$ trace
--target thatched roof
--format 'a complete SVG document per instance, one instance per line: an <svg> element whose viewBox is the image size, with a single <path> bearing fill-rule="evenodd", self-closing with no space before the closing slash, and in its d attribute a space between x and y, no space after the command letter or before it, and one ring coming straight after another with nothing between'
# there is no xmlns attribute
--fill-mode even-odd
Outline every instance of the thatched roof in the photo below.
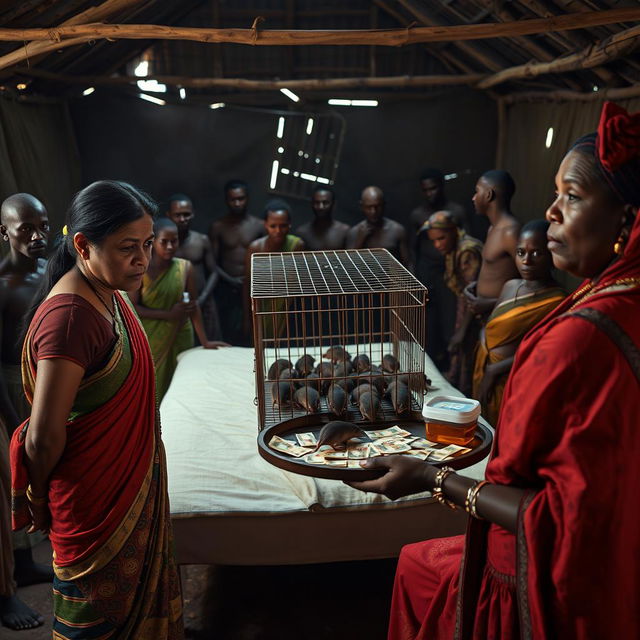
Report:
<svg viewBox="0 0 640 640"><path fill-rule="evenodd" d="M16 84L25 83L22 95L76 95L89 85L110 84L131 91L132 62L148 50L152 75L169 84L168 99L178 99L179 86L189 87L193 99L284 103L288 101L277 89L284 85L294 87L303 99L312 100L339 92L351 95L370 92L398 99L426 95L440 87L458 84L491 91L496 95L589 98L594 91L612 91L618 97L640 94L640 6L633 0L428 0L270 0L109 0L97 6L87 0L0 0L0 78L5 91L16 91ZM350 40L359 44L307 44L313 40L332 42ZM143 25L170 26L172 30L150 29Z"/></svg>

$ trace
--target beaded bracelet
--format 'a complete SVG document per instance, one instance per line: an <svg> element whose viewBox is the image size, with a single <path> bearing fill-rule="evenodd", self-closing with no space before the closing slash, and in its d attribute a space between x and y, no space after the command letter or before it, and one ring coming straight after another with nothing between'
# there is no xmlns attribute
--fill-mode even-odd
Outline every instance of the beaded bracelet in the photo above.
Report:
<svg viewBox="0 0 640 640"><path fill-rule="evenodd" d="M473 517L477 519L482 519L477 512L477 500L480 490L483 486L487 484L487 480L477 481L468 489L465 501L465 510Z"/></svg>
<svg viewBox="0 0 640 640"><path fill-rule="evenodd" d="M48 502L48 497L38 497L33 494L31 489L31 485L28 485L26 492L26 496L28 501L35 506L45 506Z"/></svg>
<svg viewBox="0 0 640 640"><path fill-rule="evenodd" d="M432 490L432 494L439 503L452 509L456 510L456 505L445 497L443 491L443 485L444 481L450 474L454 473L454 469L444 465L436 474L434 482L434 487Z"/></svg>

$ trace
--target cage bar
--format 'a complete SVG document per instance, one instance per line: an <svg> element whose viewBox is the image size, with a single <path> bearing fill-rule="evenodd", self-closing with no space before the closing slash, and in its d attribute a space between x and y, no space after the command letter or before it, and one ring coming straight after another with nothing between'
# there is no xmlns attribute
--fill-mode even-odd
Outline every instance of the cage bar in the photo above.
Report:
<svg viewBox="0 0 640 640"><path fill-rule="evenodd" d="M326 392L332 383L346 387L362 379L379 390L380 407L372 421L377 424L400 420L385 389L392 382L404 382L408 386L411 416L418 417L426 390L424 370L427 288L385 249L353 250L253 254L251 273L251 299L255 352L256 396L259 430L286 420L316 413L310 406L316 397L311 388L320 389L318 415L332 414ZM313 358L317 377L284 378L295 374L285 372L276 380L270 378L270 370L276 361L283 360L295 367L296 362L307 355ZM347 407L341 419L359 422L368 422L348 393ZM366 355L372 366L357 379L350 368L356 355ZM399 363L396 371L377 371L387 353ZM321 362L329 363L328 355L335 355L332 362L317 369ZM291 402L290 397L297 392L300 403Z"/></svg>

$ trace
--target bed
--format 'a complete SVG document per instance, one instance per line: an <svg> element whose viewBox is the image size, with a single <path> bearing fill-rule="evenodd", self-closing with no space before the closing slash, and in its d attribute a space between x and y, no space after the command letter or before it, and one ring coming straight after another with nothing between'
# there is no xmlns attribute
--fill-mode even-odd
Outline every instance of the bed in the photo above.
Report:
<svg viewBox="0 0 640 640"><path fill-rule="evenodd" d="M183 564L213 564L258 565L299 564L395 557L403 544L429 538L463 533L466 518L463 512L442 508L427 492L393 502L382 496L355 490L340 482L297 475L271 465L259 456L256 443L257 427L253 349L233 347L216 350L192 349L182 353L171 385L160 406L163 439L167 453L170 502L178 563ZM437 371L428 358L425 369L437 390L430 393L460 395ZM484 475L485 460L464 470L464 474L479 479Z"/></svg>

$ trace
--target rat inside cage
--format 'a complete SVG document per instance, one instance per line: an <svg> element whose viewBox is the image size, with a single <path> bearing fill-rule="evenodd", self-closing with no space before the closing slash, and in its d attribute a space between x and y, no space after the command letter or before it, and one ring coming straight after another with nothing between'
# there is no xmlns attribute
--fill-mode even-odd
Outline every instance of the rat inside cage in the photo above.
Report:
<svg viewBox="0 0 640 640"><path fill-rule="evenodd" d="M253 254L251 271L251 296L255 352L256 386L259 428L263 429L287 420L307 415L336 416L346 421L383 423L409 417L419 418L426 387L424 368L427 289L385 249Z"/></svg>

